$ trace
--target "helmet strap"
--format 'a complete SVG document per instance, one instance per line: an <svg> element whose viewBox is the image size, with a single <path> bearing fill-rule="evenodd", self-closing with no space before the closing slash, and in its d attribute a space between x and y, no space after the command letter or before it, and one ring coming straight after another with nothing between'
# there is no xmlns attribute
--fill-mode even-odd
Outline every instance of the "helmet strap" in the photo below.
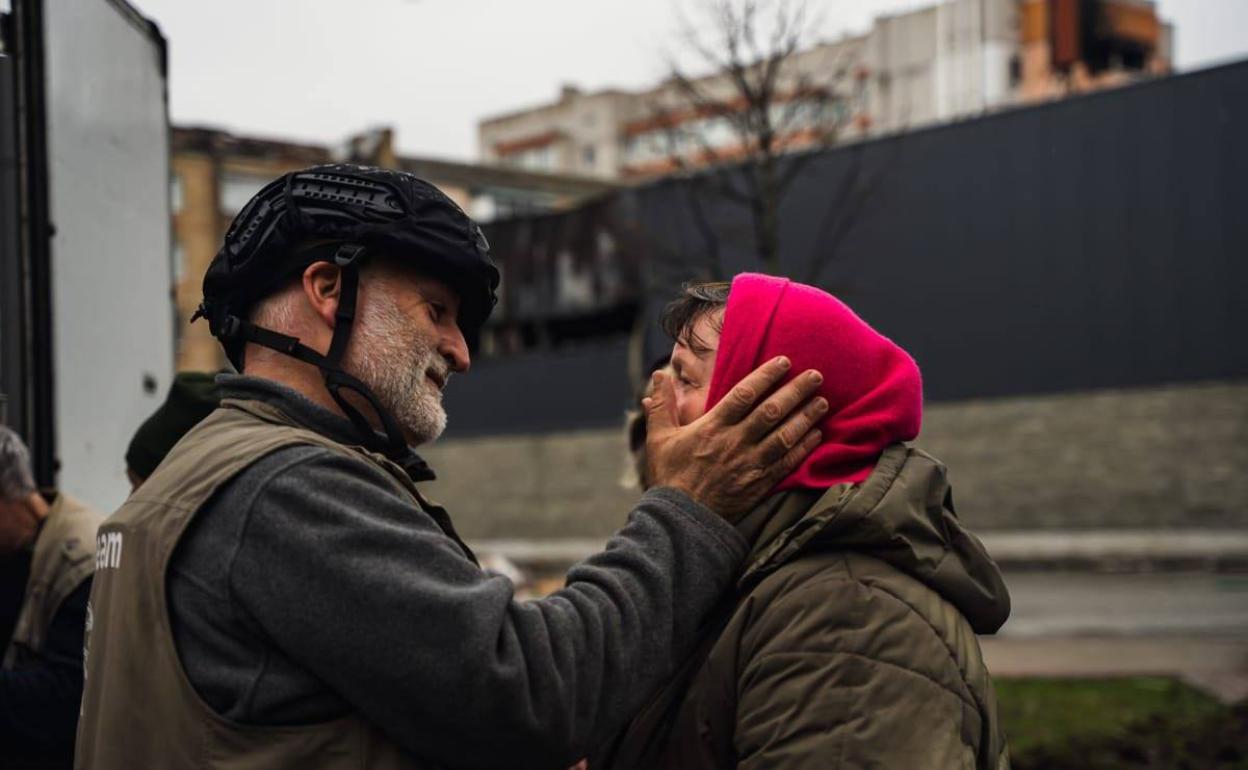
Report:
<svg viewBox="0 0 1248 770"><path fill-rule="evenodd" d="M431 480L435 477L428 465L408 447L396 420L381 404L365 383L344 371L342 364L355 319L359 281L359 263L365 249L357 244L341 244L334 255L334 262L340 269L339 301L335 316L335 326L329 349L324 355L303 344L298 338L278 333L231 315L223 322L225 337L248 341L274 350L315 366L321 371L327 391L361 436L363 446L384 455L401 466L416 481ZM344 391L353 393L366 402L380 423L384 434L384 440L360 410L344 395Z"/></svg>
<svg viewBox="0 0 1248 770"><path fill-rule="evenodd" d="M338 306L335 315L335 327L330 346L325 357L331 367L340 369L349 339L356 312L359 278L359 260L364 251L363 247L355 244L344 244L339 246L334 256L334 262L340 269L340 280Z"/></svg>

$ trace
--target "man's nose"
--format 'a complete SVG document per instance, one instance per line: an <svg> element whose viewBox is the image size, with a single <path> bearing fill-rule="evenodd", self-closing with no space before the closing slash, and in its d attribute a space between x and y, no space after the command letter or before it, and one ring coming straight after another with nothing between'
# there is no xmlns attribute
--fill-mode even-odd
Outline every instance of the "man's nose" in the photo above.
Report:
<svg viewBox="0 0 1248 770"><path fill-rule="evenodd" d="M468 371L470 364L470 356L468 346L465 338L458 326L453 326L453 331L449 331L441 336L438 352L442 355L452 372L461 373Z"/></svg>

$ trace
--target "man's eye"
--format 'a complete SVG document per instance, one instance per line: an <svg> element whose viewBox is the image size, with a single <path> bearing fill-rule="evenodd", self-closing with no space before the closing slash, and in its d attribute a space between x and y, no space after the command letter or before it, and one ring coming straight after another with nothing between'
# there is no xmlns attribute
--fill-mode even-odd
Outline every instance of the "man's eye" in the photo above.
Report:
<svg viewBox="0 0 1248 770"><path fill-rule="evenodd" d="M439 321L444 311L444 307L435 303L429 303L432 318L435 322Z"/></svg>

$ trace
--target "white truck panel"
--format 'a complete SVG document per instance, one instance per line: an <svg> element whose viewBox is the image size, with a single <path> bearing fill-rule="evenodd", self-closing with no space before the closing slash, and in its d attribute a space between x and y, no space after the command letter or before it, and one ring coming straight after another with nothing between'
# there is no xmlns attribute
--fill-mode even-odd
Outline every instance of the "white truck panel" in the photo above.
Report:
<svg viewBox="0 0 1248 770"><path fill-rule="evenodd" d="M167 103L160 42L130 6L113 0L45 0L45 35L51 219L57 231L51 242L54 319L56 425L60 487L108 513L120 504L129 490L123 454L136 427L162 402L174 370Z"/></svg>

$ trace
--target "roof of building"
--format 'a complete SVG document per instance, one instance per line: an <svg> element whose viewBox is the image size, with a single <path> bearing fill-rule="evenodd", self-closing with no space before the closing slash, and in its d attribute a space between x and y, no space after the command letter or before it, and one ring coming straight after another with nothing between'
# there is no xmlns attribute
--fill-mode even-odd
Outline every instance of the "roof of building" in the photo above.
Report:
<svg viewBox="0 0 1248 770"><path fill-rule="evenodd" d="M578 175L538 172L514 168L416 156L399 156L394 159L398 167L434 182L470 188L490 187L542 192L578 199L606 192L620 187L620 182ZM333 161L335 155L327 146L237 135L222 130L206 127L173 127L171 144L174 153L201 153L238 159L264 160L309 165ZM377 162L361 158L361 162Z"/></svg>
<svg viewBox="0 0 1248 770"><path fill-rule="evenodd" d="M478 121L478 127L491 126L518 118L557 109L572 100L606 96L615 96L641 98L652 96L666 89L670 89L675 81L673 77L669 76L660 80L650 87L634 89L624 89L614 88L591 91L583 91L566 85L559 96L551 101L512 110L504 113L487 116ZM866 34L852 35L847 34L838 38L818 41L794 54L795 59L816 56L829 50L849 46L861 45L867 38ZM724 72L709 72L692 78L696 82L703 83L724 78Z"/></svg>
<svg viewBox="0 0 1248 770"><path fill-rule="evenodd" d="M214 155L225 155L251 159L274 160L311 164L328 162L331 158L330 149L321 145L297 143L286 140L270 139L236 135L224 130L203 126L187 127L175 126L172 131L171 148L174 153L196 152Z"/></svg>
<svg viewBox="0 0 1248 770"><path fill-rule="evenodd" d="M471 187L487 187L535 190L578 197L592 195L616 189L621 186L619 182L591 177L574 175L537 172L494 165L479 164L420 157L398 157L398 164L402 169L431 180Z"/></svg>
<svg viewBox="0 0 1248 770"><path fill-rule="evenodd" d="M478 125L482 126L505 122L520 117L534 113L557 108L572 100L579 100L590 98L620 96L632 96L640 92L616 88L587 91L565 87L557 99L537 105L519 108L484 117L478 121Z"/></svg>

